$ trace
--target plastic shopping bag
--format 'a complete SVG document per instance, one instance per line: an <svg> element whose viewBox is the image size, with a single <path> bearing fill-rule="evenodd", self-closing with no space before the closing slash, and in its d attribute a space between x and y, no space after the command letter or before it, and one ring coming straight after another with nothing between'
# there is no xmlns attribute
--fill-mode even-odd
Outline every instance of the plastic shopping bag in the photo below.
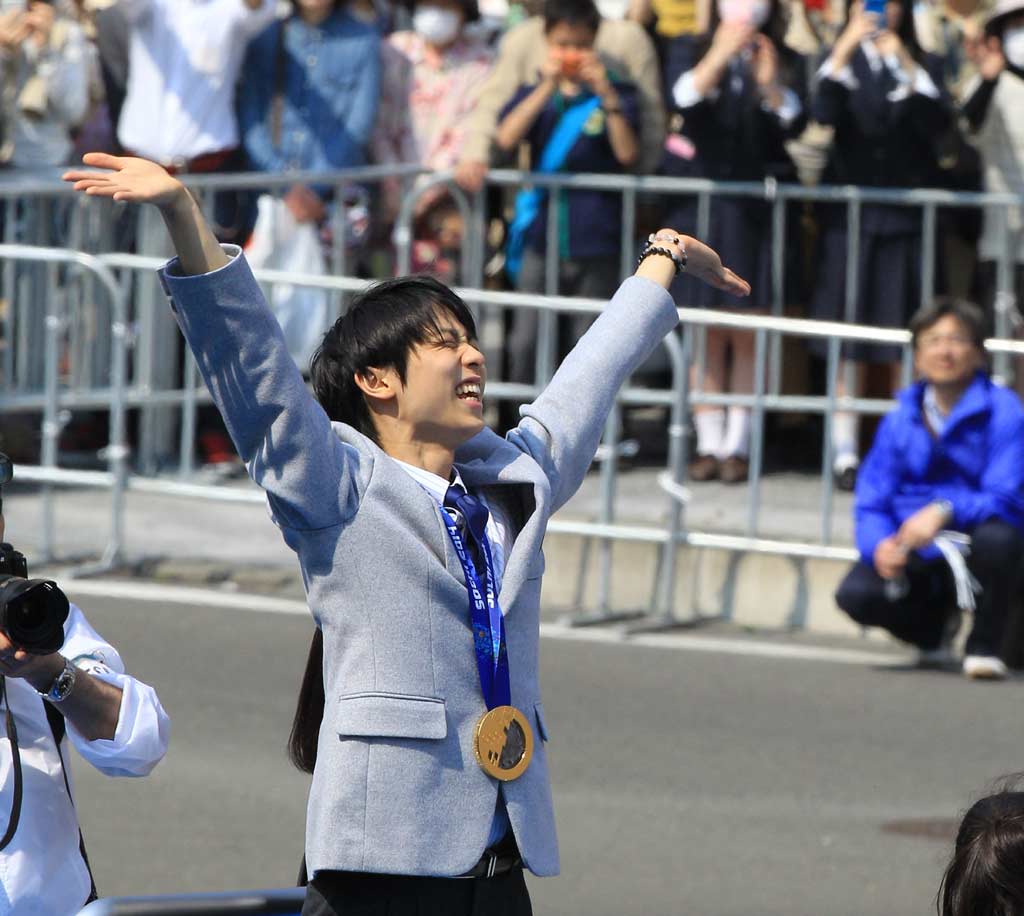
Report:
<svg viewBox="0 0 1024 916"><path fill-rule="evenodd" d="M313 223L298 223L283 201L270 195L261 195L257 202L257 220L244 252L252 268L263 268L304 274L323 275L327 270L317 225ZM280 282L264 286L269 304L283 331L290 354L300 368L305 371L326 329L329 299L327 290Z"/></svg>

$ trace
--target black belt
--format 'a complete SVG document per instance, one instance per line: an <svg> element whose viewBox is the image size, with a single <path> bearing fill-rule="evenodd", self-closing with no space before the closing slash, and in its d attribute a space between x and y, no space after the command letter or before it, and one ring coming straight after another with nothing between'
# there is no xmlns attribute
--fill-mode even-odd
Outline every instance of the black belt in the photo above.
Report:
<svg viewBox="0 0 1024 916"><path fill-rule="evenodd" d="M459 878L487 878L505 874L522 865L522 859L514 839L506 839L495 846L486 849L478 862L469 871L455 877Z"/></svg>

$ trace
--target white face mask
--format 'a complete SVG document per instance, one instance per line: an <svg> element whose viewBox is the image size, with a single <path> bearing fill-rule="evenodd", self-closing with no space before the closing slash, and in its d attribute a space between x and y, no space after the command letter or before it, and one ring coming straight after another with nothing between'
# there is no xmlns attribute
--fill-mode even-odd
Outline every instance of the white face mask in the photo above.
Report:
<svg viewBox="0 0 1024 916"><path fill-rule="evenodd" d="M458 35L462 24L461 16L453 10L435 6L424 5L417 7L413 15L413 28L424 40L431 44L443 47L454 41Z"/></svg>
<svg viewBox="0 0 1024 916"><path fill-rule="evenodd" d="M771 10L769 0L719 0L718 5L719 18L724 22L733 22L748 23L756 29L760 29L768 20Z"/></svg>
<svg viewBox="0 0 1024 916"><path fill-rule="evenodd" d="M1006 29L1003 34L1002 43L1003 52L1008 62L1016 68L1024 70L1024 26L1015 26Z"/></svg>

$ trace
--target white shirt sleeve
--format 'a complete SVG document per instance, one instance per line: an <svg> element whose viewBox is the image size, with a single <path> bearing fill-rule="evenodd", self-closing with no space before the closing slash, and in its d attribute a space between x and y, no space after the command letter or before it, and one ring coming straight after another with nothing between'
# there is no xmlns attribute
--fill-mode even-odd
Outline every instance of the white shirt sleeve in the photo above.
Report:
<svg viewBox="0 0 1024 916"><path fill-rule="evenodd" d="M696 88L693 70L691 69L682 74L677 80L672 89L673 100L678 108L683 109L693 107L706 98L714 100L718 94L718 90L714 89L705 95L701 94Z"/></svg>
<svg viewBox="0 0 1024 916"><path fill-rule="evenodd" d="M817 79L829 79L842 85L850 91L856 91L859 87L859 82L854 75L851 66L848 64L837 70L831 56L826 59L817 72Z"/></svg>
<svg viewBox="0 0 1024 916"><path fill-rule="evenodd" d="M65 627L66 637L61 653L80 669L121 689L122 697L114 739L87 740L67 720L67 736L81 756L103 773L112 776L143 776L148 774L166 753L170 732L170 721L153 688L125 673L123 663L117 651L91 627L80 610L73 604Z"/></svg>
<svg viewBox="0 0 1024 916"><path fill-rule="evenodd" d="M761 103L764 109L773 113L777 116L784 126L790 125L799 117L802 111L802 106L799 98L793 90L787 87L782 87L782 101L778 108L772 109L766 101Z"/></svg>

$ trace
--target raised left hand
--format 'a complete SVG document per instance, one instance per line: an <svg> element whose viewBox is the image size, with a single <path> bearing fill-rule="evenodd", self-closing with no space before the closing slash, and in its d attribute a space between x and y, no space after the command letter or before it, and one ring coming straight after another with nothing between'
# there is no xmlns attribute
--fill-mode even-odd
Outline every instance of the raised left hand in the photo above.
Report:
<svg viewBox="0 0 1024 916"><path fill-rule="evenodd" d="M755 82L762 90L777 85L779 72L778 53L773 42L765 34L757 33L752 40L753 50L751 69Z"/></svg>
<svg viewBox="0 0 1024 916"><path fill-rule="evenodd" d="M612 88L604 65L596 53L588 50L583 57L579 69L579 79L585 85L598 97L603 98Z"/></svg>
<svg viewBox="0 0 1024 916"><path fill-rule="evenodd" d="M64 666L64 658L58 653L43 655L33 655L15 646L3 631L0 631L0 673L8 677L27 679L36 690L43 690L50 686Z"/></svg>
<svg viewBox="0 0 1024 916"><path fill-rule="evenodd" d="M709 285L735 296L742 297L749 295L751 289L750 284L722 264L720 257L713 249L694 238L680 234L671 229L663 228L653 234L653 244L673 251L680 256L685 252L687 265L686 272ZM662 284L667 290L675 276L675 266L668 258L653 256L642 261L635 273Z"/></svg>
<svg viewBox="0 0 1024 916"><path fill-rule="evenodd" d="M48 45L56 14L54 6L50 3L32 2L24 16L24 22L30 31L31 39L39 49Z"/></svg>

